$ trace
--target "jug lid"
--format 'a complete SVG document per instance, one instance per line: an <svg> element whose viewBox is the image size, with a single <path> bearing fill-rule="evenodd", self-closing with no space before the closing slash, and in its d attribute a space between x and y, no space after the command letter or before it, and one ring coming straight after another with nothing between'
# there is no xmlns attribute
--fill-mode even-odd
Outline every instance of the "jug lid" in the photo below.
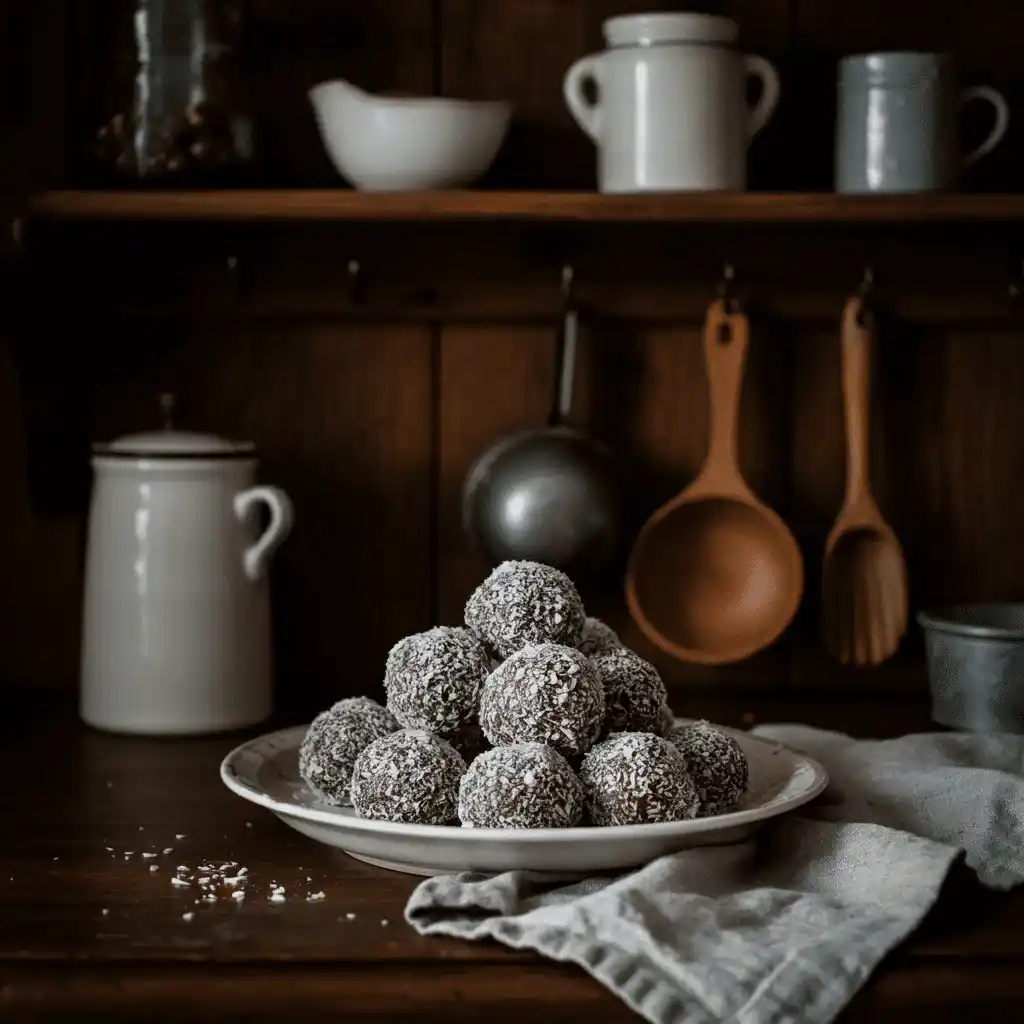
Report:
<svg viewBox="0 0 1024 1024"><path fill-rule="evenodd" d="M176 429L174 424L175 398L172 394L162 394L160 400L165 426L160 430L125 435L110 442L93 444L93 452L98 455L134 458L217 459L251 457L255 450L255 445L248 441L236 441L214 435Z"/></svg>
<svg viewBox="0 0 1024 1024"><path fill-rule="evenodd" d="M730 45L735 44L738 38L738 24L727 17L698 13L676 13L665 12L633 15L619 15L606 20L603 25L603 32L608 47L649 46L670 43L684 43Z"/></svg>

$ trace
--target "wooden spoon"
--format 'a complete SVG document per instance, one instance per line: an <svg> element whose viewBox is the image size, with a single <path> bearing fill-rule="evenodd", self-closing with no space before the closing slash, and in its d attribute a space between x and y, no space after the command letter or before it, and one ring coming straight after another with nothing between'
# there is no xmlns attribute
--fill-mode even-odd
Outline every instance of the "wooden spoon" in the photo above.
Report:
<svg viewBox="0 0 1024 1024"><path fill-rule="evenodd" d="M681 660L708 665L739 661L774 642L791 623L803 592L803 563L798 545L780 517L755 497L740 473L737 448L738 410L744 364L749 344L749 322L741 312L729 312L721 299L710 306L705 322L704 341L710 397L709 449L704 466L694 483L652 515L635 542L627 568L626 598L632 616L648 639L663 651Z"/></svg>
<svg viewBox="0 0 1024 1024"><path fill-rule="evenodd" d="M844 307L841 336L842 358L842 381L847 447L846 489L843 505L826 543L823 576L824 637L827 648L841 662L864 666L876 665L894 654L908 626L908 587L906 566L899 540L883 518L873 496L869 480L870 380L874 319L861 298L853 296Z"/></svg>

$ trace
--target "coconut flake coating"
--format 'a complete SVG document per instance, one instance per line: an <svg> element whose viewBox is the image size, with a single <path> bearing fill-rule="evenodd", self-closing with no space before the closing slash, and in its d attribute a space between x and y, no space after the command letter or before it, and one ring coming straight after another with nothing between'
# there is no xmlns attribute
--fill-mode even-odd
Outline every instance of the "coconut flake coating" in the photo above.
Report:
<svg viewBox="0 0 1024 1024"><path fill-rule="evenodd" d="M475 720L482 686L490 670L490 659L480 641L467 629L460 627L437 627L427 631L406 637L393 646L387 658L384 681L388 709L403 727L422 729L446 735Z"/></svg>
<svg viewBox="0 0 1024 1024"><path fill-rule="evenodd" d="M574 648L552 643L526 647L511 656L490 675L484 686L480 708L480 724L487 739L496 746L524 743L546 743L565 756L586 752L598 738L604 719L604 693L590 661Z"/></svg>
<svg viewBox="0 0 1024 1024"><path fill-rule="evenodd" d="M329 803L337 805L349 804L353 766L358 756L372 742L397 730L400 725L385 708L370 698L363 696L341 700L316 716L307 730L299 748L298 763L301 777Z"/></svg>
<svg viewBox="0 0 1024 1024"><path fill-rule="evenodd" d="M596 617L588 616L585 620L581 638L576 647L587 657L594 657L618 649L623 646L616 632L604 622Z"/></svg>
<svg viewBox="0 0 1024 1024"><path fill-rule="evenodd" d="M700 799L699 817L706 817L729 812L735 808L747 790L749 781L749 768L746 756L735 738L706 721L700 721L674 729L668 739L679 750L696 785Z"/></svg>
<svg viewBox="0 0 1024 1024"><path fill-rule="evenodd" d="M404 729L377 740L364 749L357 759L352 774L351 800L358 817L407 823L442 825L452 823L457 817L459 784L467 766L461 755L446 741L425 730Z"/></svg>
<svg viewBox="0 0 1024 1024"><path fill-rule="evenodd" d="M526 646L554 642L576 648L582 635L585 613L580 595L567 575L551 566L529 561L506 561L493 570L471 595L465 607L465 622L495 658L504 659Z"/></svg>
<svg viewBox="0 0 1024 1024"><path fill-rule="evenodd" d="M571 827L580 824L583 811L583 800L581 784L567 761L551 747L538 743L523 743L495 748L479 755L462 779L459 795L459 817L464 827L521 829Z"/></svg>
<svg viewBox="0 0 1024 1024"><path fill-rule="evenodd" d="M681 754L670 742L650 733L627 732L614 735L598 744L584 757L580 772L587 812L593 824L600 826L653 823L686 820L697 816L699 795Z"/></svg>
<svg viewBox="0 0 1024 1024"><path fill-rule="evenodd" d="M616 732L656 732L663 704L667 703L667 691L655 667L628 649L621 648L591 659L592 663L604 689L606 706L604 729L606 735Z"/></svg>

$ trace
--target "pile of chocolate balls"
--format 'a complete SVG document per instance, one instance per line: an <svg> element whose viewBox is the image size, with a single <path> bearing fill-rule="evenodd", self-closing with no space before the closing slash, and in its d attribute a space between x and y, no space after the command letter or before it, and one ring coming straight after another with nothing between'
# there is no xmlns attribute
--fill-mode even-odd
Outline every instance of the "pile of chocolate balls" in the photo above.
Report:
<svg viewBox="0 0 1024 1024"><path fill-rule="evenodd" d="M564 828L581 825L612 826L676 821L721 814L737 808L748 787L748 764L735 738L705 721L676 727L658 670L622 644L611 627L587 615L575 584L561 571L540 563L516 561L500 564L468 598L464 626L435 628L402 639L390 650L385 669L386 707L367 697L347 698L316 716L299 748L299 774L325 803L352 806L359 817L406 823L504 829Z"/></svg>

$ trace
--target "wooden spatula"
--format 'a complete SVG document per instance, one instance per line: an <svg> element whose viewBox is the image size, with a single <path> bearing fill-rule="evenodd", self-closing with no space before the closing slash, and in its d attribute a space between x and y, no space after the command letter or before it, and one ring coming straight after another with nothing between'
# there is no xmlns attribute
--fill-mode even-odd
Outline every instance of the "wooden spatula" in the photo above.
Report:
<svg viewBox="0 0 1024 1024"><path fill-rule="evenodd" d="M844 503L826 542L823 577L823 618L825 647L841 662L870 667L887 659L896 651L908 625L908 589L906 565L900 543L880 511L872 494L869 475L870 375L875 319L861 297L852 297L844 308L841 336L842 381L847 449L846 489Z"/></svg>

